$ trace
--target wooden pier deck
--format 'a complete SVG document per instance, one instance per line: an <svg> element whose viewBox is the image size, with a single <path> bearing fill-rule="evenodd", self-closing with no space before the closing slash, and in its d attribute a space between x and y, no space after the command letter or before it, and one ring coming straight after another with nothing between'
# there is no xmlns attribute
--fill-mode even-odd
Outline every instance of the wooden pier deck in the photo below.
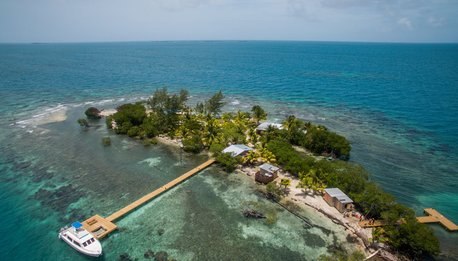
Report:
<svg viewBox="0 0 458 261"><path fill-rule="evenodd" d="M432 208L427 208L423 210L427 216L419 217L417 217L418 222L423 223L439 223L447 229L447 230L452 231L458 231L458 226L441 214L436 210Z"/></svg>
<svg viewBox="0 0 458 261"><path fill-rule="evenodd" d="M91 233L97 238L100 239L117 229L117 227L113 222L118 219L124 216L137 208L148 202L155 197L161 194L174 187L178 184L182 182L206 168L213 164L216 161L213 159L209 159L209 160L196 167L192 169L175 179L155 190L151 192L137 200L125 207L105 218L101 217L100 215L96 215L82 222L84 228Z"/></svg>
<svg viewBox="0 0 458 261"><path fill-rule="evenodd" d="M438 211L432 208L427 208L423 210L427 216L417 217L417 221L420 223L426 223L424 224L433 223L439 223L447 229L447 230L452 231L458 231L458 226L438 212ZM376 221L371 222L368 220L363 220L365 221L360 221L359 224L362 228L379 227L386 225L383 221L379 220L374 220ZM401 222L398 223L402 223L402 220Z"/></svg>
<svg viewBox="0 0 458 261"><path fill-rule="evenodd" d="M384 221L380 220L375 220L372 222L369 221L371 220L362 220L364 221L359 221L358 223L360 227L365 228L381 227L386 225L386 223Z"/></svg>

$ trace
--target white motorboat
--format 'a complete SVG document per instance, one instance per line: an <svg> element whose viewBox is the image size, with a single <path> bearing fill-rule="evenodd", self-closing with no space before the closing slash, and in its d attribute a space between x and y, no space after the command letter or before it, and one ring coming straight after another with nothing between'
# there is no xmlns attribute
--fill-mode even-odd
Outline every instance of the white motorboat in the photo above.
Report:
<svg viewBox="0 0 458 261"><path fill-rule="evenodd" d="M65 227L60 230L59 234L59 238L81 253L87 255L95 257L102 255L102 247L100 243L93 235L83 228L83 225L79 222L75 222L69 227Z"/></svg>

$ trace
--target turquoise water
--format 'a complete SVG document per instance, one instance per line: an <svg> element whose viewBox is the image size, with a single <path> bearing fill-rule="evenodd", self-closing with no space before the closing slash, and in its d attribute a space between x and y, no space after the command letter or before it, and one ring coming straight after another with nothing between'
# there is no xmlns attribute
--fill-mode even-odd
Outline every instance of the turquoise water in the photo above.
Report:
<svg viewBox="0 0 458 261"><path fill-rule="evenodd" d="M131 140L109 134L103 125L82 132L75 122L89 105L109 109L118 104L147 97L158 87L168 86L172 90L187 88L192 93L191 103L205 98L220 89L227 95L227 110L248 109L257 102L268 110L272 120L281 121L286 115L294 113L302 118L326 125L349 138L353 146L352 160L362 164L373 173L372 179L420 214L423 207L434 207L458 224L458 177L455 172L458 167L458 44L379 44L302 42L145 42L140 43L0 45L0 180L0 215L4 223L1 232L12 236L1 239L0 248L8 259L23 260L77 260L82 258L55 239L58 228L71 220L86 217L95 213L106 215L202 161L203 157L185 155L183 167L179 163L179 152L165 146L145 147ZM240 208L252 201L261 202L263 209L276 208L253 194L251 185L241 177L221 175L216 168L212 168L121 221L123 230L104 242L108 260L113 260L124 251L140 259L148 248L157 251L165 250L182 260L229 259L238 255L244 259L272 260L313 258L340 242L329 234L339 236L338 229L328 224L325 231L316 228L308 230L286 213L280 213L279 224L273 227L248 221L239 215ZM458 243L458 235L445 232L439 227L433 226L443 245L442 260L458 259L454 246ZM104 149L100 141L105 134L112 136L113 146ZM155 231L161 227L168 227L161 237ZM289 227L294 232L283 234L280 227ZM67 116L64 122L51 122L62 115ZM240 200L227 200L233 196Z"/></svg>

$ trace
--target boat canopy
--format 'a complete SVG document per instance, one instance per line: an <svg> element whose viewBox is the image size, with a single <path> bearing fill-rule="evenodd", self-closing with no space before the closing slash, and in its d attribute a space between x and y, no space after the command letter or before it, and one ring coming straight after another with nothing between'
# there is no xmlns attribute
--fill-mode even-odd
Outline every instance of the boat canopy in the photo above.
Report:
<svg viewBox="0 0 458 261"><path fill-rule="evenodd" d="M74 227L76 229L81 228L83 225L79 222L77 221L72 223L72 227Z"/></svg>

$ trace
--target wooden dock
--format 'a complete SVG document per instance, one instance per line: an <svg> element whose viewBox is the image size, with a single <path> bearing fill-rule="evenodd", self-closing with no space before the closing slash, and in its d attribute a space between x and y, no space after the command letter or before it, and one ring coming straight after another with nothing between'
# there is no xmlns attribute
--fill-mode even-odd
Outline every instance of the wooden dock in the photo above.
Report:
<svg viewBox="0 0 458 261"><path fill-rule="evenodd" d="M427 216L418 217L416 218L419 223L425 223L423 224L434 223L439 223L447 229L447 230L452 231L458 231L458 226L438 212L438 211L432 208L427 208L423 210ZM379 220L374 220L376 221L371 222L368 220L363 220L365 221L360 221L359 224L362 228L366 228L379 227L386 225L383 221ZM398 223L402 223L402 221Z"/></svg>
<svg viewBox="0 0 458 261"><path fill-rule="evenodd" d="M370 220L363 220L358 222L359 226L363 228L368 228L381 227L386 225L387 224L383 221L381 220L375 220L371 222Z"/></svg>
<svg viewBox="0 0 458 261"><path fill-rule="evenodd" d="M100 215L96 215L82 222L84 228L91 233L97 238L100 239L117 229L117 227L113 222L117 220L139 207L148 202L155 197L161 194L174 187L178 184L182 182L206 168L213 164L216 161L213 159L209 159L209 160L196 167L175 179L155 190L137 200L125 207L105 218L101 217Z"/></svg>
<svg viewBox="0 0 458 261"><path fill-rule="evenodd" d="M419 217L417 217L418 222L423 223L439 223L447 229L447 230L452 231L458 231L458 226L441 214L436 210L432 208L427 208L423 210L427 216Z"/></svg>

